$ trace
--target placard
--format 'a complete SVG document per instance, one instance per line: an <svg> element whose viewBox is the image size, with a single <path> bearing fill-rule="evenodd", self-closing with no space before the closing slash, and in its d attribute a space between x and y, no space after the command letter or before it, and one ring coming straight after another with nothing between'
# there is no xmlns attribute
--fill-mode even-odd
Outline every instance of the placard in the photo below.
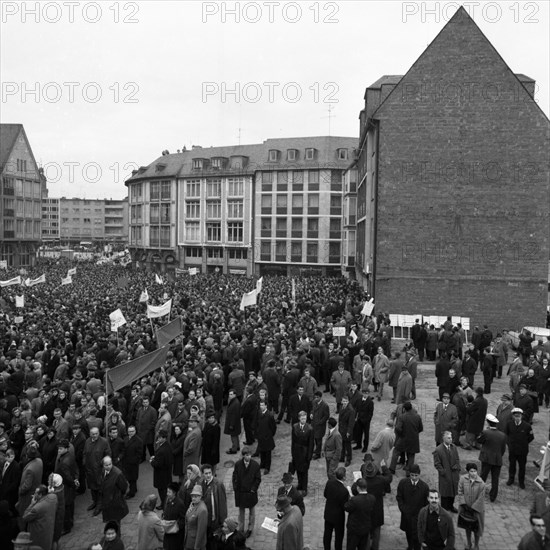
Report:
<svg viewBox="0 0 550 550"><path fill-rule="evenodd" d="M346 328L344 327L333 327L332 329L332 333L334 337L345 337L346 335Z"/></svg>

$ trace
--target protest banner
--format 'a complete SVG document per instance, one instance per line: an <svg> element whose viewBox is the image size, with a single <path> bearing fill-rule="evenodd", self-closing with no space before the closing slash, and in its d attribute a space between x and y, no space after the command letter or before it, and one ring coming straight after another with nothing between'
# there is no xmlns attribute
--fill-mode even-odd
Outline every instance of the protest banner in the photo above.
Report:
<svg viewBox="0 0 550 550"><path fill-rule="evenodd" d="M15 300L15 307L18 308L24 308L24 295L19 295L21 296L16 295Z"/></svg>
<svg viewBox="0 0 550 550"><path fill-rule="evenodd" d="M149 319L161 317L168 315L171 313L172 298L165 303L159 306L155 306L147 305L147 316Z"/></svg>
<svg viewBox="0 0 550 550"><path fill-rule="evenodd" d="M62 286L65 285L71 284L72 282L72 278L69 274L67 277L63 278L62 277L61 284Z"/></svg>
<svg viewBox="0 0 550 550"><path fill-rule="evenodd" d="M148 302L149 298L148 292L146 288L140 295L139 302L141 303Z"/></svg>
<svg viewBox="0 0 550 550"><path fill-rule="evenodd" d="M16 285L22 283L21 278L21 276L18 276L11 279L4 281L0 281L0 287L4 288L5 287Z"/></svg>
<svg viewBox="0 0 550 550"><path fill-rule="evenodd" d="M178 316L173 320L169 323L157 330L157 343L159 347L162 347L170 342L176 338L182 333L183 327L182 319Z"/></svg>
<svg viewBox="0 0 550 550"><path fill-rule="evenodd" d="M109 314L109 316L111 323L111 332L117 332L119 327L125 325L127 322L120 308Z"/></svg>
<svg viewBox="0 0 550 550"><path fill-rule="evenodd" d="M253 306L251 305L256 305L257 301L257 293L256 289L255 289L251 291L251 292L243 294L240 305L240 311L244 311L246 307Z"/></svg>

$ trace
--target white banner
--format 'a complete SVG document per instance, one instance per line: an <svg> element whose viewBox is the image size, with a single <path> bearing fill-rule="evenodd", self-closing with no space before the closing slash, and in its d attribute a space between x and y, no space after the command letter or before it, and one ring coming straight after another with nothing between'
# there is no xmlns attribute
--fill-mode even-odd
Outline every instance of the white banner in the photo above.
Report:
<svg viewBox="0 0 550 550"><path fill-rule="evenodd" d="M372 297L370 300L366 301L361 312L362 315L370 316L374 308L374 300Z"/></svg>
<svg viewBox="0 0 550 550"><path fill-rule="evenodd" d="M148 302L149 298L148 292L146 288L141 294L139 300L140 303Z"/></svg>
<svg viewBox="0 0 550 550"><path fill-rule="evenodd" d="M0 260L0 269L6 269L7 271L7 260Z"/></svg>
<svg viewBox="0 0 550 550"><path fill-rule="evenodd" d="M22 283L20 275L9 280L4 281L0 281L0 287L6 287L14 285L21 284Z"/></svg>
<svg viewBox="0 0 550 550"><path fill-rule="evenodd" d="M157 284L161 284L162 285L163 283L163 279L157 274L155 274L155 280Z"/></svg>
<svg viewBox="0 0 550 550"><path fill-rule="evenodd" d="M190 276L194 276L198 274L198 268L196 267L192 267L194 268L189 268L189 274Z"/></svg>
<svg viewBox="0 0 550 550"><path fill-rule="evenodd" d="M71 284L72 283L72 279L70 275L66 276L68 277L62 278L61 283L62 286L65 285Z"/></svg>
<svg viewBox="0 0 550 550"><path fill-rule="evenodd" d="M164 304L160 306L155 306L147 305L147 318L156 318L165 316L170 314L172 302L172 298Z"/></svg>
<svg viewBox="0 0 550 550"><path fill-rule="evenodd" d="M240 311L244 311L246 307L254 305L256 305L257 301L257 293L256 289L255 289L251 291L251 292L243 294L240 305Z"/></svg>
<svg viewBox="0 0 550 550"><path fill-rule="evenodd" d="M334 337L345 337L346 335L346 328L344 327L333 327L332 329L332 333Z"/></svg>
<svg viewBox="0 0 550 550"><path fill-rule="evenodd" d="M109 314L109 316L111 323L111 331L116 332L120 326L122 326L126 324L126 320L120 308L116 310Z"/></svg>
<svg viewBox="0 0 550 550"><path fill-rule="evenodd" d="M70 276L76 275L77 272L77 268L75 267L68 270L67 275Z"/></svg>
<svg viewBox="0 0 550 550"><path fill-rule="evenodd" d="M24 295L18 296L16 294L15 301L15 307L18 308L24 308Z"/></svg>
<svg viewBox="0 0 550 550"><path fill-rule="evenodd" d="M257 294L260 294L262 289L263 279L263 277L260 277L257 281L256 286L256 290Z"/></svg>
<svg viewBox="0 0 550 550"><path fill-rule="evenodd" d="M25 281L25 283L27 287L31 287L46 282L46 278L44 274L39 277L35 279L32 280L28 277Z"/></svg>

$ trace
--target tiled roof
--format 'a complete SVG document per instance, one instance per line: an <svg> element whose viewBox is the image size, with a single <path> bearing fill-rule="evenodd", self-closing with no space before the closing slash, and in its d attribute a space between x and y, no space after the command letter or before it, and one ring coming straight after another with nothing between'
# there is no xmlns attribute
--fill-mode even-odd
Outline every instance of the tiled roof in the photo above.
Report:
<svg viewBox="0 0 550 550"><path fill-rule="evenodd" d="M212 169L202 170L193 170L193 159L210 159L218 157L229 158L233 156L242 156L248 158L248 162L244 169L238 169L239 175L252 174L257 170L296 169L318 168L322 166L345 169L353 157L351 150L358 146L358 139L350 137L322 136L315 137L283 138L268 139L261 144L238 145L215 147L198 147L178 153L161 156L147 166L143 167L127 180L126 184L144 179L159 178L181 177L197 175L227 174L231 173L231 169L227 168L216 171ZM294 161L286 161L286 152L289 148L299 150L299 158ZM305 148L313 148L318 151L315 160L309 161L305 160ZM269 150L281 150L280 160L276 162L269 162ZM339 160L335 151L340 148L348 149L348 160Z"/></svg>
<svg viewBox="0 0 550 550"><path fill-rule="evenodd" d="M0 170L2 170L7 162L16 140L20 132L23 127L22 124L16 124L2 123L0 126Z"/></svg>

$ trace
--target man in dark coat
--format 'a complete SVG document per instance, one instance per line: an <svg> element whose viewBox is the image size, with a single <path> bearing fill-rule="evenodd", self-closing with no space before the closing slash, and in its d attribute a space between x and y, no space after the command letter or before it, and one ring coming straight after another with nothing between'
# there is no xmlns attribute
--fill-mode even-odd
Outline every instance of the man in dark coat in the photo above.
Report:
<svg viewBox="0 0 550 550"><path fill-rule="evenodd" d="M303 411L299 413L299 422L295 423L292 428L291 445L291 450L292 462L298 477L298 489L303 491L304 496L307 495L308 485L308 473L313 453L314 442L313 433L313 428L306 422L307 418L307 413Z"/></svg>
<svg viewBox="0 0 550 550"><path fill-rule="evenodd" d="M6 458L4 463L1 467L2 469L0 473L1 477L0 486L0 501L4 500L8 501L10 512L15 513L15 505L18 499L18 492L21 479L21 467L15 459L15 451L9 448L6 452Z"/></svg>
<svg viewBox="0 0 550 550"><path fill-rule="evenodd" d="M137 435L135 426L130 425L127 430L128 435L125 441L126 447L123 465L125 476L129 483L129 490L127 498L133 498L137 492L137 481L139 478L139 467L143 454L143 442L139 436Z"/></svg>
<svg viewBox="0 0 550 550"><path fill-rule="evenodd" d="M108 440L111 451L110 455L113 460L113 464L121 469L123 463L125 451L125 444L123 440L119 435L119 431L117 426L111 426L109 429Z"/></svg>
<svg viewBox="0 0 550 550"><path fill-rule="evenodd" d="M307 413L308 419L311 412L312 407L310 399L305 395L304 387L300 385L297 389L297 393L293 395L289 398L289 403L288 407L290 419L292 424L298 423L298 415L300 411L304 411Z"/></svg>
<svg viewBox="0 0 550 550"><path fill-rule="evenodd" d="M241 411L240 402L234 390L229 390L228 395L228 402L226 412L224 431L224 434L231 436L232 446L227 452L229 454L236 454L239 449L239 436L241 433Z"/></svg>
<svg viewBox="0 0 550 550"><path fill-rule="evenodd" d="M286 496L290 499L291 505L295 505L301 510L302 516L305 515L305 507L304 500L302 494L293 484L293 475L289 472L283 473L282 480L283 486L278 488L277 497L282 496Z"/></svg>
<svg viewBox="0 0 550 550"><path fill-rule="evenodd" d="M403 413L396 418L395 428L396 440L393 451L389 470L394 476L398 458L401 453L406 453L407 462L404 468L407 472L414 463L415 455L420 452L419 434L423 431L423 424L421 418L410 402L406 402L402 405Z"/></svg>
<svg viewBox="0 0 550 550"><path fill-rule="evenodd" d="M444 392L447 391L448 387L449 371L451 367L450 361L449 361L445 352L443 352L440 357L436 364L435 371L435 375L437 379L437 384L439 392L439 400L441 400Z"/></svg>
<svg viewBox="0 0 550 550"><path fill-rule="evenodd" d="M84 449L86 441L86 437L83 432L82 427L78 422L72 425L72 433L70 441L74 449L74 454L76 463L79 470L79 486L77 490L77 494L83 494L86 490L86 470L84 464Z"/></svg>
<svg viewBox="0 0 550 550"><path fill-rule="evenodd" d="M156 449L154 454L150 460L154 473L153 482L153 486L158 490L160 501L159 509L163 509L166 498L168 484L172 481L172 474L173 456L172 449L168 440L168 435L166 431L162 429L157 433Z"/></svg>
<svg viewBox="0 0 550 550"><path fill-rule="evenodd" d="M371 454L367 453L364 458L364 463L361 467L361 474L367 483L367 492L375 497L375 507L371 519L370 546L371 550L378 550L379 546L381 526L384 525L384 495L391 492L391 487L392 475L387 467L383 466L381 470L375 465ZM357 494L356 483L351 488L353 495Z"/></svg>
<svg viewBox="0 0 550 550"><path fill-rule="evenodd" d="M369 446L370 432L370 426L374 410L374 404L372 399L369 395L370 391L368 387L362 389L362 396L356 403L355 412L356 410L356 416L354 430L356 433L355 443L356 442L355 450L362 449L362 452L366 452Z"/></svg>
<svg viewBox="0 0 550 550"><path fill-rule="evenodd" d="M227 516L227 498L224 483L218 479L214 477L214 473L212 465L204 463L201 468L202 476L201 484L203 495L203 499L206 505L208 512L208 519L207 538L211 548L215 548L213 535L215 531L221 528Z"/></svg>
<svg viewBox="0 0 550 550"><path fill-rule="evenodd" d="M331 550L332 534L334 530L335 542L334 550L342 550L343 540L345 528L345 515L344 506L350 498L348 489L345 484L346 471L344 467L338 467L335 472L335 478L328 480L325 486L324 495L326 502L324 512L324 525L323 542L324 550Z"/></svg>
<svg viewBox="0 0 550 550"><path fill-rule="evenodd" d="M365 479L360 479L355 483L358 494L350 498L344 505L344 509L348 512L347 529L347 549L354 550L357 548L362 549L368 546L372 524L372 519L376 501L375 497L367 492L367 483Z"/></svg>
<svg viewBox="0 0 550 550"><path fill-rule="evenodd" d="M471 450L473 445L478 449L477 438L483 429L487 412L488 402L483 396L483 388L479 387L476 390L476 396L474 400L467 405L466 414L466 432L464 449Z"/></svg>
<svg viewBox="0 0 550 550"><path fill-rule="evenodd" d="M78 477L79 473L73 453L69 452L70 446L68 439L62 439L58 444L58 455L54 472L60 475L63 479L65 507L63 533L69 533L73 527L74 511L74 504L76 495L76 491L79 485Z"/></svg>
<svg viewBox="0 0 550 550"><path fill-rule="evenodd" d="M341 406L338 419L338 429L342 439L342 452L340 458L340 462L345 461L345 467L347 467L351 464L352 456L352 449L351 442L355 418L355 411L349 403L348 395L344 395L341 402Z"/></svg>
<svg viewBox="0 0 550 550"><path fill-rule="evenodd" d="M254 433L258 410L257 397L255 393L251 392L246 395L241 405L241 415L243 422L243 426L245 434L245 445L252 445L255 440L255 433Z"/></svg>
<svg viewBox="0 0 550 550"><path fill-rule="evenodd" d="M154 446L155 428L157 420L157 412L150 404L149 397L145 395L142 399L142 404L137 413L136 420L136 428L138 436L140 437L144 444L142 459L144 462L146 458L146 449L149 450L150 457L154 455Z"/></svg>
<svg viewBox="0 0 550 550"><path fill-rule="evenodd" d="M255 461L251 459L251 452L249 448L244 446L242 450L242 458L235 463L232 479L232 484L235 497L235 506L239 509L238 526L238 531L245 532L244 526L245 522L245 510L249 509L249 515L248 528L245 534L249 537L254 529L255 519L255 507L258 502L258 491L261 481L261 472L259 464Z"/></svg>
<svg viewBox="0 0 550 550"><path fill-rule="evenodd" d="M327 429L327 422L330 416L330 412L328 404L323 399L323 395L321 391L317 390L314 395L314 398L312 406L312 411L310 415L312 428L313 428L314 440L314 448L313 459L315 460L321 457L322 441Z"/></svg>
<svg viewBox="0 0 550 550"><path fill-rule="evenodd" d="M519 467L518 476L519 487L525 490L525 473L527 457L529 450L529 444L534 438L532 426L522 419L523 410L519 408L512 408L512 419L508 421L503 431L507 436L507 441L509 453L509 471L507 485L513 485L516 472L516 463Z"/></svg>
<svg viewBox="0 0 550 550"><path fill-rule="evenodd" d="M451 431L444 431L442 437L442 443L438 445L433 453L434 466L438 472L439 480L439 490L441 501L441 506L446 510L456 513L459 511L454 507L454 500L457 493L460 474L460 461L457 448L452 442L453 438Z"/></svg>
<svg viewBox="0 0 550 550"><path fill-rule="evenodd" d="M255 429L256 437L258 442L256 451L259 455L260 459L260 468L264 469L263 475L268 475L271 467L271 455L272 451L275 447L275 442L274 437L276 432L277 426L274 416L268 409L267 401L260 401L259 406L259 412Z"/></svg>
<svg viewBox="0 0 550 550"><path fill-rule="evenodd" d="M409 470L410 477L401 479L398 485L396 497L397 502L401 515L400 529L405 531L407 540L407 548L410 550L420 550L421 547L418 538L418 515L421 509L426 505L429 492L429 486L424 481L420 479L420 466L414 463Z"/></svg>
<svg viewBox="0 0 550 550"><path fill-rule="evenodd" d="M491 475L491 489L489 494L491 503L495 501L498 495L499 478L502 465L502 457L506 449L506 444L507 438L506 434L497 429L498 420L493 414L488 414L486 417L488 428L481 433L478 437L478 441L482 445L479 457L482 466L481 473L481 477L485 483L490 471Z"/></svg>
<svg viewBox="0 0 550 550"><path fill-rule="evenodd" d="M97 509L99 492L101 482L102 464L103 458L110 453L109 445L106 439L99 436L99 428L94 427L90 429L90 436L86 441L84 446L83 457L84 466L86 470L86 482L91 491L92 497L92 503L87 510Z"/></svg>
<svg viewBox="0 0 550 550"><path fill-rule="evenodd" d="M102 461L103 467L103 471L101 477L101 483L99 491L100 495L98 507L94 513L96 516L101 510L104 523L113 520L119 523L129 512L124 496L128 488L128 483L120 469L114 466L110 456L105 456Z"/></svg>
<svg viewBox="0 0 550 550"><path fill-rule="evenodd" d="M439 495L437 490L430 489L428 496L428 504L421 509L418 516L418 538L420 545L426 548L440 548L443 550L454 550L455 546L455 535L453 519L450 514L439 505Z"/></svg>
<svg viewBox="0 0 550 550"><path fill-rule="evenodd" d="M216 467L220 460L220 447L221 429L219 424L216 419L215 411L209 411L207 414L206 421L202 433L202 441L201 462L204 464L210 464L212 467L215 474Z"/></svg>
<svg viewBox="0 0 550 550"><path fill-rule="evenodd" d="M267 362L267 367L263 373L263 378L268 391L268 410L272 411L274 415L277 415L279 411L279 399L281 391L281 376L276 367L276 363L273 359Z"/></svg>

